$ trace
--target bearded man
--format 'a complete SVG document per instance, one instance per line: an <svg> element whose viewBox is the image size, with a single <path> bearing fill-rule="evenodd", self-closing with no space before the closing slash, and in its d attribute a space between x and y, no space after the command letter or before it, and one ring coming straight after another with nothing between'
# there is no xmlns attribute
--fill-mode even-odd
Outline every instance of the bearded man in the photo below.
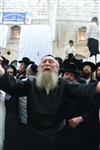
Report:
<svg viewBox="0 0 100 150"><path fill-rule="evenodd" d="M88 85L84 85L68 83L66 82L62 79L58 77L59 65L55 58L51 55L47 55L42 58L39 66L38 73L36 78L32 77L28 77L26 80L22 81L16 79L8 75L0 65L0 89L1 89L10 94L20 96L27 96L27 124L23 126L21 122L21 125L24 130L25 131L20 134L19 141L20 142L19 146L16 150L42 150L40 149L47 150L60 150L71 149L67 147L64 147L64 143L69 142L68 139L66 139L62 138L64 134L64 128L69 118L67 110L69 102L69 97L81 97L85 94L86 95L91 95L96 92L100 92L100 82ZM14 149L9 149L11 150L15 150L16 148Z"/></svg>
<svg viewBox="0 0 100 150"><path fill-rule="evenodd" d="M93 82L94 82L93 77L92 79L93 75L94 70L95 72L96 66L93 62L87 61L85 62L83 62L82 65L82 76L85 80L87 84Z"/></svg>
<svg viewBox="0 0 100 150"><path fill-rule="evenodd" d="M57 71L53 72L49 72L50 68L49 67L42 69L44 70L43 72L40 68L37 75L37 79L36 83L37 87L42 89L46 89L47 94L49 94L50 90L54 89L57 85L58 79L58 72Z"/></svg>

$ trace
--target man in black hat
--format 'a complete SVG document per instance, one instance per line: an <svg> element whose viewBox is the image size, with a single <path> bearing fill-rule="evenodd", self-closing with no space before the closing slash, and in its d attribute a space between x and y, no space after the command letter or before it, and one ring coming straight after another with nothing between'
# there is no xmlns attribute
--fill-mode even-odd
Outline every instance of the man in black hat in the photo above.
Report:
<svg viewBox="0 0 100 150"><path fill-rule="evenodd" d="M89 61L85 61L87 62L83 62L82 65L82 76L85 80L87 84L93 82L95 81L92 79L93 72L95 71L96 67L94 63Z"/></svg>
<svg viewBox="0 0 100 150"><path fill-rule="evenodd" d="M69 45L65 48L64 52L65 50L65 53L66 57L71 58L75 57L76 53L76 49L74 47L74 41L73 40L69 40Z"/></svg>
<svg viewBox="0 0 100 150"><path fill-rule="evenodd" d="M29 61L31 60L27 57L23 57L22 60L18 61L20 64L20 66L18 72L16 76L16 78L21 79L27 78L26 77L26 69L28 65L32 63L32 61Z"/></svg>
<svg viewBox="0 0 100 150"><path fill-rule="evenodd" d="M94 103L93 106L94 111L92 115L91 114L91 118L89 122L90 123L90 127L92 130L92 132L90 133L94 133L92 134L91 135L91 138L93 134L94 134L94 140L93 140L95 143L95 148L97 144L98 147L98 140L99 134L98 133L100 132L99 129L100 131L99 126L99 120L98 122L99 118L99 111L98 107L96 103L96 97L95 99L93 98L90 100L95 102L92 103ZM82 67L82 75L84 79L85 79L87 84L89 83L96 82L94 81L96 80L92 79L92 75L95 70L96 70L96 66L93 62L87 61L85 62L83 62ZM95 130L94 132L94 128L95 126ZM96 96L97 98L97 95Z"/></svg>
<svg viewBox="0 0 100 150"><path fill-rule="evenodd" d="M72 72L70 73L73 73L75 76L75 80L77 77L78 82L81 83L86 83L86 82L81 76L81 72L80 74L82 63L82 61L77 59L74 57L75 58L65 59L63 62L61 71L63 72L61 73L63 73L68 70ZM67 69L67 70L66 71L66 69ZM64 74L62 74L62 75L63 75Z"/></svg>
<svg viewBox="0 0 100 150"><path fill-rule="evenodd" d="M17 68L16 70L15 66L11 65L10 64L6 70L6 72L13 76L16 76L17 72Z"/></svg>
<svg viewBox="0 0 100 150"><path fill-rule="evenodd" d="M62 75L65 80L68 79L66 80L75 81L77 78L78 73L77 70L76 65L74 63L70 62L71 63L66 64L66 67L65 65L62 71L63 74Z"/></svg>
<svg viewBox="0 0 100 150"><path fill-rule="evenodd" d="M95 149L98 149L98 142L94 140L97 135L96 133L98 133L99 130L97 130L94 132L93 133L93 125L91 124L95 122L92 119L98 118L96 117L94 118L95 115L94 104L92 106L90 102L89 104L88 98L89 99L92 97L87 97L81 97L82 104L81 102L80 104L80 97L76 99L77 98L72 98L69 102L69 116L68 125L70 129L69 131L69 149L74 148L72 149L85 150L90 150L94 147L91 146L91 142L88 141L94 141ZM63 74L63 78L72 82L73 83L79 83L78 77L79 75L77 68L77 66L72 62L68 62L67 60L66 65L64 64ZM66 132L68 132L68 130L66 126L65 135L65 136L68 135ZM84 99L87 99L86 102L85 106L84 104ZM95 126L96 130L98 126L98 124ZM71 113L70 111L71 109ZM97 113L96 114L97 116ZM96 121L97 123L97 120Z"/></svg>

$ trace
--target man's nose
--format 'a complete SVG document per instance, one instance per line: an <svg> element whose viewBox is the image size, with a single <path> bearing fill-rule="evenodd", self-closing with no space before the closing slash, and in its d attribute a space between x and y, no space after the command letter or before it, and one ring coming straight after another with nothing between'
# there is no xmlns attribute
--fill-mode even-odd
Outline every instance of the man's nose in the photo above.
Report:
<svg viewBox="0 0 100 150"><path fill-rule="evenodd" d="M50 64L48 60L44 63L47 65L49 65Z"/></svg>

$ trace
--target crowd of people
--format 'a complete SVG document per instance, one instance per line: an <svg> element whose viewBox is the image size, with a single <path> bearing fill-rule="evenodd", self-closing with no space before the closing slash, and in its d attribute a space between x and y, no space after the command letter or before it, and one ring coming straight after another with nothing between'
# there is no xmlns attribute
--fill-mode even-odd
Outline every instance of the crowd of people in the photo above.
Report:
<svg viewBox="0 0 100 150"><path fill-rule="evenodd" d="M95 65L93 62L76 59L76 50L74 46L74 41L70 40L64 51L65 53L65 60L59 57L55 57L52 55L47 55L42 58L40 64L38 65L27 57L23 57L22 60L18 61L19 65L19 70L14 65L9 63L9 62L4 56L0 55L0 150L62 150L99 150L100 138L100 115L99 111L100 103L100 60L98 63L95 55L99 54L99 25L97 17L93 17L89 26L87 29L87 46L89 50L91 56L95 56Z"/></svg>
<svg viewBox="0 0 100 150"><path fill-rule="evenodd" d="M3 124L0 130L2 138L1 138L1 150L38 150L42 149L47 150L75 150L73 149L82 150L99 150L100 134L99 114L100 98L100 61L96 64L89 61L83 62L79 60L72 56L63 60L59 57L55 57L51 55L45 55L41 60L40 64L38 65L27 57L23 57L19 62L20 66L18 71L13 65L9 65L7 60L7 64L4 63L4 57L0 56L0 93L3 110L4 111L2 119Z"/></svg>

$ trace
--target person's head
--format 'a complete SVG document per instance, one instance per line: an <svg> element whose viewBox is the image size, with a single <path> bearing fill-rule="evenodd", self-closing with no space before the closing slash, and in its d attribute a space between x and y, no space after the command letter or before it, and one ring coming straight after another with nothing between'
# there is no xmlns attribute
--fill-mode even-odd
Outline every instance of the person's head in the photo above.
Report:
<svg viewBox="0 0 100 150"><path fill-rule="evenodd" d="M17 70L13 65L9 65L7 69L6 70L7 73L12 76L16 76L17 72Z"/></svg>
<svg viewBox="0 0 100 150"><path fill-rule="evenodd" d="M40 68L42 72L47 73L53 73L53 72L58 74L59 68L59 64L57 60L56 60L54 56L50 55L45 55L47 56L44 56L41 60L39 67L39 70Z"/></svg>
<svg viewBox="0 0 100 150"><path fill-rule="evenodd" d="M20 63L19 70L19 72L22 72L26 70L26 68L25 63L21 62L23 63Z"/></svg>
<svg viewBox="0 0 100 150"><path fill-rule="evenodd" d="M38 66L37 65L33 63L33 64L28 65L27 69L26 70L26 75L29 76L27 75L32 75L36 76L38 70Z"/></svg>
<svg viewBox="0 0 100 150"><path fill-rule="evenodd" d="M83 62L82 67L82 76L87 79L91 77L93 72L95 71L95 64L89 61L85 61L87 62Z"/></svg>
<svg viewBox="0 0 100 150"><path fill-rule="evenodd" d="M78 70L82 70L82 60L77 59L74 57L70 58L69 60L69 58L64 60L62 66L65 67L66 67L67 64L71 63L75 64L75 65L77 69Z"/></svg>
<svg viewBox="0 0 100 150"><path fill-rule="evenodd" d="M55 58L51 55L47 55L42 58L38 68L37 78L37 82L36 82L38 87L43 88L45 88L47 91L48 92L52 89L53 89L57 86L58 78L59 64Z"/></svg>
<svg viewBox="0 0 100 150"><path fill-rule="evenodd" d="M23 57L22 60L18 61L20 63L19 70L21 72L25 71L28 65L32 63L28 57Z"/></svg>
<svg viewBox="0 0 100 150"><path fill-rule="evenodd" d="M73 81L77 79L78 73L77 68L75 64L71 62L69 62L69 63L65 65L62 71L63 73L63 77L66 81L67 80Z"/></svg>
<svg viewBox="0 0 100 150"><path fill-rule="evenodd" d="M96 65L96 79L100 81L100 63L99 61Z"/></svg>
<svg viewBox="0 0 100 150"><path fill-rule="evenodd" d="M91 21L97 23L98 25L98 18L97 17L93 17Z"/></svg>
<svg viewBox="0 0 100 150"><path fill-rule="evenodd" d="M72 46L74 45L74 41L73 40L69 40L69 45Z"/></svg>
<svg viewBox="0 0 100 150"><path fill-rule="evenodd" d="M64 79L66 80L67 79L71 81L72 81L76 80L76 76L75 73L71 72L65 72L63 76Z"/></svg>

